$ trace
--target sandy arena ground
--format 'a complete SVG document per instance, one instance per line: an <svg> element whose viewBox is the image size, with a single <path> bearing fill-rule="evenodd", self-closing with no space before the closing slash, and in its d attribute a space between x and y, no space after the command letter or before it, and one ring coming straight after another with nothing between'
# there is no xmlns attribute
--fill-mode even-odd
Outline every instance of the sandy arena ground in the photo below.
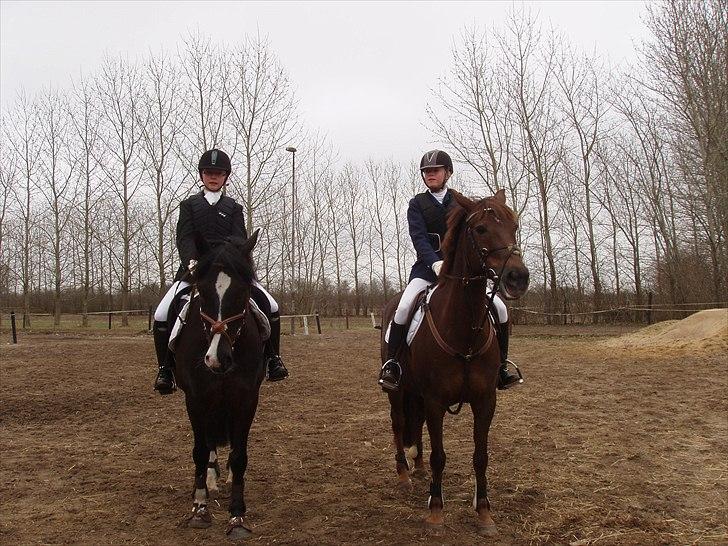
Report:
<svg viewBox="0 0 728 546"><path fill-rule="evenodd" d="M728 358L714 347L674 351L668 346L638 352L605 342L624 329L585 327L517 329L512 344L512 356L522 366L527 382L521 389L498 394L498 408L490 438L490 496L501 544L728 544ZM228 488L224 486L212 528L203 531L185 528L192 484L191 436L181 393L161 398L150 389L155 371L151 336L36 335L23 336L18 346L0 345L0 493L2 500L0 544L224 544ZM248 522L255 534L248 542L264 544L471 544L485 541L476 532L471 502L473 493L471 413L446 417L445 528L436 532L423 528L429 478L417 477L413 493L396 492L387 398L376 388L378 330L360 330L283 338L283 353L292 375L283 383L265 384L251 439L247 486Z"/></svg>

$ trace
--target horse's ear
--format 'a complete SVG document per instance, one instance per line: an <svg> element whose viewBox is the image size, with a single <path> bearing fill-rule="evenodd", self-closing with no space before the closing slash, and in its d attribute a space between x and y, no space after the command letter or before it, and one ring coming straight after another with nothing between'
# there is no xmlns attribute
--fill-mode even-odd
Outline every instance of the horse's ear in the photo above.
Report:
<svg viewBox="0 0 728 546"><path fill-rule="evenodd" d="M241 250L243 253L250 254L254 248L256 246L260 230L261 229L256 229L251 237L245 240L245 241L241 247Z"/></svg>
<svg viewBox="0 0 728 546"><path fill-rule="evenodd" d="M494 196L494 199L498 202L504 205L506 204L506 199L505 190L503 189L499 189Z"/></svg>
<svg viewBox="0 0 728 546"><path fill-rule="evenodd" d="M478 204L474 201L466 197L456 190L450 189L454 199L457 204L470 213L476 206Z"/></svg>

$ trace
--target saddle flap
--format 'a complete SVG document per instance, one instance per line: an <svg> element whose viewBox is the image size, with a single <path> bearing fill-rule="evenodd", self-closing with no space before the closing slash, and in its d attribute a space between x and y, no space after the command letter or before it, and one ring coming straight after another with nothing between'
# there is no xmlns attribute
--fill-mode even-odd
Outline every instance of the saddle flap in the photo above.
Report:
<svg viewBox="0 0 728 546"><path fill-rule="evenodd" d="M415 303L412 307L408 320L409 325L406 342L410 346L423 321L424 317L423 305L426 301L428 304L438 285L432 285L422 290L415 299ZM390 320L385 335L385 341L389 341L389 335L391 327L391 322Z"/></svg>
<svg viewBox="0 0 728 546"><path fill-rule="evenodd" d="M265 314L257 305L255 301L251 298L249 302L251 311L253 315L260 334L263 341L267 340L271 334L271 327L270 322L268 318Z"/></svg>

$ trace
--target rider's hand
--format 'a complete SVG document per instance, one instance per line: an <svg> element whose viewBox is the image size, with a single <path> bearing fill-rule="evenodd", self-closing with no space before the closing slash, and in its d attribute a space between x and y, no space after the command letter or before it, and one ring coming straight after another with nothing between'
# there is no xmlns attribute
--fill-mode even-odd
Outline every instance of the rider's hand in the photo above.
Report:
<svg viewBox="0 0 728 546"><path fill-rule="evenodd" d="M443 260L439 260L439 261L434 262L431 267L434 273L439 277L441 269L443 264Z"/></svg>
<svg viewBox="0 0 728 546"><path fill-rule="evenodd" d="M197 264L197 260L193 259L190 259L188 266L188 270L191 272L194 272L194 270Z"/></svg>

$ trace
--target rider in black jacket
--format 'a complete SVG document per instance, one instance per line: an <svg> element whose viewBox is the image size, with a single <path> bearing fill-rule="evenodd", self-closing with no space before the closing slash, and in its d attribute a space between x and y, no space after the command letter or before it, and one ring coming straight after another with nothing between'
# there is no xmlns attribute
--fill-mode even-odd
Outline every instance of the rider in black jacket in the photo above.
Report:
<svg viewBox="0 0 728 546"><path fill-rule="evenodd" d="M173 369L174 361L168 350L170 331L168 319L169 306L177 294L189 290L190 284L186 279L189 271L193 270L201 254L197 241L202 239L208 248L212 248L224 242L230 236L247 238L242 206L229 196L224 195L223 189L231 171L230 158L222 150L215 149L204 152L199 162L198 169L204 187L202 192L181 201L176 233L176 241L181 263L171 287L157 307L153 331L159 369L154 388L162 394L171 394L176 388ZM269 381L278 381L287 377L288 373L279 355L280 345L280 317L277 303L256 279L250 294L258 306L269 318L271 325L271 334L264 351Z"/></svg>

